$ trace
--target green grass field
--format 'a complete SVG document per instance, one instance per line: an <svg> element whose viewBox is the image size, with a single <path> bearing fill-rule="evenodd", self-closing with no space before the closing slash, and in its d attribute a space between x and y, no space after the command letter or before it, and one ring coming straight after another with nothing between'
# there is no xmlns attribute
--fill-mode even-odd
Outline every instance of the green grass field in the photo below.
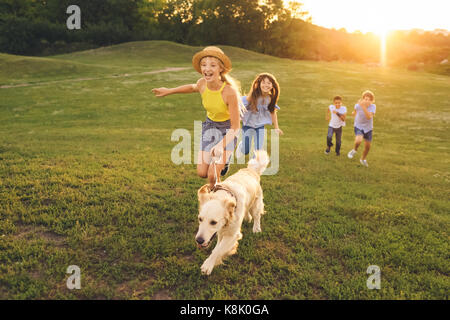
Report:
<svg viewBox="0 0 450 320"><path fill-rule="evenodd" d="M280 167L277 175L262 177L266 209L262 222L263 233L252 234L251 224L245 223L237 254L228 258L207 277L200 274L200 266L214 246L203 252L196 248L194 238L197 228L197 190L206 181L196 176L196 165L176 165L171 162L171 150L177 143L171 141L171 133L179 127L193 132L194 120L204 120L205 114L198 94L170 96L162 99L155 98L150 91L155 87L171 87L194 82L200 77L191 66L191 57L199 48L160 41L125 43L111 47L46 58L24 57L0 54L0 299L448 299L450 290L449 236L450 216L450 141L448 132L450 121L450 78L433 74L371 68L359 64L298 61L275 58L232 47L222 46L233 62L233 74L247 91L257 72L272 72L281 85L279 124L285 134L280 137ZM324 114L334 95L341 94L350 111L365 88L375 92L377 106L373 144L368 158L369 168L362 167L358 161L362 148L352 161L346 157L354 138L352 117L348 117L343 136L342 156L325 155L327 124ZM366 268L372 264L381 267L381 290L368 290ZM66 269L71 264L81 268L81 290L68 290ZM245 165L231 165L231 174Z"/></svg>

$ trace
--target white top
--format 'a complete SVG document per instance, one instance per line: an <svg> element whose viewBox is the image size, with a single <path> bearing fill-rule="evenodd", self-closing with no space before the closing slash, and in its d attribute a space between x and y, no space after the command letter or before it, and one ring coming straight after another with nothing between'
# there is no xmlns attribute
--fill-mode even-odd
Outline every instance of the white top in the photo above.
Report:
<svg viewBox="0 0 450 320"><path fill-rule="evenodd" d="M336 108L336 106L334 105L330 105L329 108L331 115L331 119L329 123L329 126L337 129L343 126L345 126L345 121L342 121L337 115L332 112L335 111L341 114L346 114L347 112L347 108L344 106L339 107L341 108Z"/></svg>

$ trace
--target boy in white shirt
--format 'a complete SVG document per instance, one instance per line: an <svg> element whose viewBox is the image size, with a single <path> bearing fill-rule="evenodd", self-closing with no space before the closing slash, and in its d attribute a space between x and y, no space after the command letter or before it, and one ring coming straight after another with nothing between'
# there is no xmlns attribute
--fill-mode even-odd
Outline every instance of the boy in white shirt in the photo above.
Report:
<svg viewBox="0 0 450 320"><path fill-rule="evenodd" d="M347 110L346 106L342 106L342 96L335 96L333 100L333 104L328 107L326 116L326 120L329 121L327 139L327 149L325 150L325 154L330 154L330 148L333 146L332 139L334 133L336 136L336 148L335 146L336 155L339 156L340 154L341 143L342 131L342 127L345 126L345 121Z"/></svg>

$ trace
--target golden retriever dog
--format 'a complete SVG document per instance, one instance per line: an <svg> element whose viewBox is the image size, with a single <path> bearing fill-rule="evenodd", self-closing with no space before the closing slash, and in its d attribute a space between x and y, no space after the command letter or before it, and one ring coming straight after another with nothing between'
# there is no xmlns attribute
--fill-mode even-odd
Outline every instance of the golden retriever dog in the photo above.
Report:
<svg viewBox="0 0 450 320"><path fill-rule="evenodd" d="M204 262L201 268L203 274L210 275L214 267L222 263L222 260L227 256L236 253L238 242L242 237L241 230L241 226L244 218L249 221L254 220L253 229L254 233L261 232L260 220L264 212L263 193L260 184L260 176L267 166L269 162L269 157L266 151L260 150L255 152L255 157L249 161L247 168L240 170L226 179L226 180L218 184L211 190L208 184L203 186L198 190L199 212L198 218L199 226L195 239L199 248L207 248L216 234L218 237L217 243L211 254Z"/></svg>

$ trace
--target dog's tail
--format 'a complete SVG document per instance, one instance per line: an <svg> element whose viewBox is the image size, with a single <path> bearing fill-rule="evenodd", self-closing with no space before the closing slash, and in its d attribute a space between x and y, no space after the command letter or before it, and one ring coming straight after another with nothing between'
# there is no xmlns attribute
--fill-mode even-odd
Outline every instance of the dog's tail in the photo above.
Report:
<svg viewBox="0 0 450 320"><path fill-rule="evenodd" d="M262 174L267 167L270 161L268 153L264 150L257 150L253 153L255 153L255 157L248 162L248 168L252 169L258 173L260 175Z"/></svg>

